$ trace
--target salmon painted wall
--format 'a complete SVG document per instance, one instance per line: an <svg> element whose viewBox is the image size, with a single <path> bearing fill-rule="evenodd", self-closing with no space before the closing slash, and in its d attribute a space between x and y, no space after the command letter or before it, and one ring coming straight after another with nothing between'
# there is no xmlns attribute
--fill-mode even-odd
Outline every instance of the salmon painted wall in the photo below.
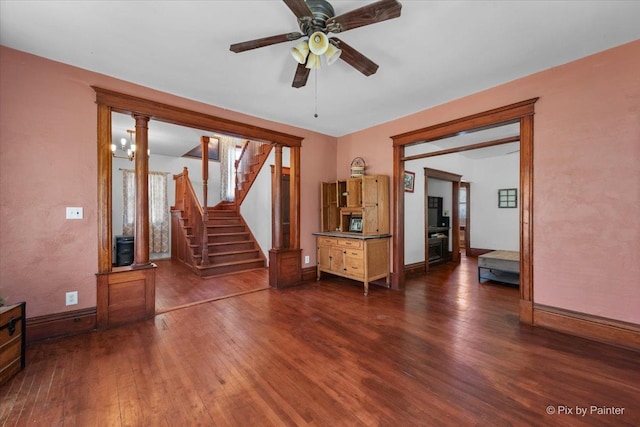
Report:
<svg viewBox="0 0 640 427"><path fill-rule="evenodd" d="M309 255L315 266L315 243L311 233L319 229L319 182L336 180L336 138L249 116L171 95L95 73L48 60L0 46L0 292L7 302L27 301L27 317L95 307L96 303L97 239L97 151L96 147L97 111L94 92L90 86L94 85L213 115L296 135L304 138L301 154L301 243L303 255ZM84 207L84 220L65 220L65 209L68 205ZM65 291L79 291L79 304L67 307L65 303Z"/></svg>
<svg viewBox="0 0 640 427"><path fill-rule="evenodd" d="M339 138L337 172L339 177L347 176L351 159L366 153L365 159L372 173L392 174L392 145L391 136L535 97L541 97L535 106L534 141L534 302L546 305L633 323L640 325L640 136L640 40L550 69L396 120Z"/></svg>

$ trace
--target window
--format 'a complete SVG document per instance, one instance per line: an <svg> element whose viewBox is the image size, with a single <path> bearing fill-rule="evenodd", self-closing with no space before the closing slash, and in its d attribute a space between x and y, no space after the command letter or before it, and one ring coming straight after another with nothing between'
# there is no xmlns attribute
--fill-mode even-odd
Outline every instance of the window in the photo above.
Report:
<svg viewBox="0 0 640 427"><path fill-rule="evenodd" d="M459 219L461 224L462 224L466 221L467 215L467 187L463 186L461 186L459 190Z"/></svg>

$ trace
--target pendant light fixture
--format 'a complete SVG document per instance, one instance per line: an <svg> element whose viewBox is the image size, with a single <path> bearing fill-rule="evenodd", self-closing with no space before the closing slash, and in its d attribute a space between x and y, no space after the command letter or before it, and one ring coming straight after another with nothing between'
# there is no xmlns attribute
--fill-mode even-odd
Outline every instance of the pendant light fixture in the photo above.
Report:
<svg viewBox="0 0 640 427"><path fill-rule="evenodd" d="M127 147L127 138L121 138L120 143L120 150L127 156L117 156L117 148L116 144L111 144L112 157L116 158L127 159L133 161L135 157L136 150L136 146L133 137L135 130L129 130L129 129L125 131L129 134L129 146ZM150 157L150 151L148 148L147 153Z"/></svg>

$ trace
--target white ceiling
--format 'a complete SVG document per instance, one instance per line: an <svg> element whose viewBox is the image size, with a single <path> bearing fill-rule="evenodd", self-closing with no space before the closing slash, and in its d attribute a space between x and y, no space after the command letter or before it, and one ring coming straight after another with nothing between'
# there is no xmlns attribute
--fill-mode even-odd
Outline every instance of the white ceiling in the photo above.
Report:
<svg viewBox="0 0 640 427"><path fill-rule="evenodd" d="M640 1L431 1L403 0L401 18L343 32L339 37L381 66L376 74L367 78L342 61L311 74L306 88L295 89L290 86L297 65L289 53L295 42L284 43L236 54L229 51L229 44L298 30L296 18L282 1L0 1L0 43L6 46L202 102L334 136L340 136L400 117L640 38ZM336 15L373 2L333 0ZM315 76L317 80L317 109L319 117L315 118Z"/></svg>

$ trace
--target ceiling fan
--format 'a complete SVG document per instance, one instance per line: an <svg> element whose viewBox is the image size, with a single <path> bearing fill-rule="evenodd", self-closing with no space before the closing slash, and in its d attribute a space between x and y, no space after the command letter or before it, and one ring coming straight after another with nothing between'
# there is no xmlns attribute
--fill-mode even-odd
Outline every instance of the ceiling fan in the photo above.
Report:
<svg viewBox="0 0 640 427"><path fill-rule="evenodd" d="M297 40L304 37L308 37L308 41L302 41L293 48L292 53L298 64L293 81L292 86L296 88L305 86L311 69L321 68L322 56L329 65L339 58L343 60L366 76L374 74L379 66L362 54L336 37L328 37L328 33L339 33L352 29L399 17L401 13L401 4L395 0L381 0L335 17L334 7L326 0L283 0L298 19L300 31L277 35L230 45L230 50L236 53L280 43Z"/></svg>

